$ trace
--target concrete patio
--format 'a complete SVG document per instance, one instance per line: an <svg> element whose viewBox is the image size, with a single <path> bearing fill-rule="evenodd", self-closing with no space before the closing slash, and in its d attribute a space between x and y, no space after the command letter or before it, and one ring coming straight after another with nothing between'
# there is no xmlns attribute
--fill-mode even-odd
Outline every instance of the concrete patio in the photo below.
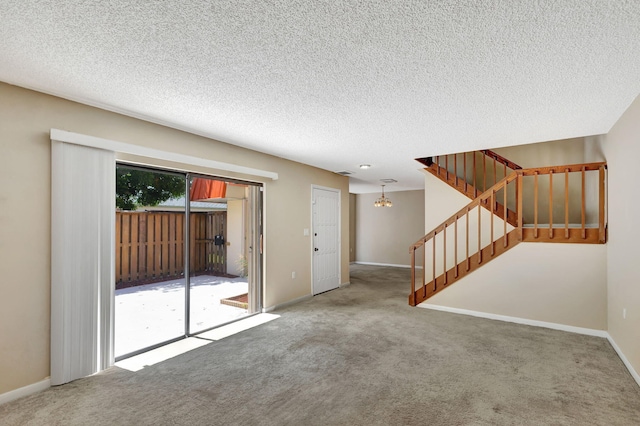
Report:
<svg viewBox="0 0 640 426"><path fill-rule="evenodd" d="M115 295L115 356L119 356L184 335L185 319L185 279L173 280L116 290ZM190 332L198 332L242 317L248 314L246 309L229 306L220 303L221 299L237 296L248 292L247 278L229 278L206 275L191 277L191 294L190 307L191 315Z"/></svg>

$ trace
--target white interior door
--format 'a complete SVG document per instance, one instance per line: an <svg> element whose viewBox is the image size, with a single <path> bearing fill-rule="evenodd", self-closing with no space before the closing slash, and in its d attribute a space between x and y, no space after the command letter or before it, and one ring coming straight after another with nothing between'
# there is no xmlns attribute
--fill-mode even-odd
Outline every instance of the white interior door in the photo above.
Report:
<svg viewBox="0 0 640 426"><path fill-rule="evenodd" d="M339 248L340 234L339 220L340 212L340 190L313 187L312 193L313 231L313 294L319 294L339 287L340 281L340 252Z"/></svg>

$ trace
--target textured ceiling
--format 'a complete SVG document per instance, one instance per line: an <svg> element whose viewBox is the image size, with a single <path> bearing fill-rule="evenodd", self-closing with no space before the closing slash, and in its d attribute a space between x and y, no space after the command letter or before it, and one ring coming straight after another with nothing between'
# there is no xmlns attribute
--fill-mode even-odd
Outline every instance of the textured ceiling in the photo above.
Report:
<svg viewBox="0 0 640 426"><path fill-rule="evenodd" d="M131 115L333 171L350 170L352 192L377 192L380 178L393 178L399 181L386 187L387 191L423 188L423 178L416 157L606 133L640 91L640 0L396 1L390 0L330 1L228 0L206 1L171 0L137 1L0 0L0 80ZM373 165L368 171L357 168L361 162Z"/></svg>

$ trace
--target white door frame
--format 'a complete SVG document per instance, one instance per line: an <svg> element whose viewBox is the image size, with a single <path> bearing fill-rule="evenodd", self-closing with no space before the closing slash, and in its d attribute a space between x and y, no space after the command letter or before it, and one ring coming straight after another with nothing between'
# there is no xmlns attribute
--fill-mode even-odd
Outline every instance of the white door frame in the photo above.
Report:
<svg viewBox="0 0 640 426"><path fill-rule="evenodd" d="M311 209L310 213L311 215L311 234L310 245L311 267L311 281L310 286L311 294L315 296L314 287L315 280L314 267L314 233L315 227L313 211L314 207L314 190L319 189L337 193L338 203L337 207L338 223L337 252L338 260L337 258L338 272L338 288L341 284L341 256L342 226L342 212L341 189L328 187L312 184L311 189L310 205Z"/></svg>

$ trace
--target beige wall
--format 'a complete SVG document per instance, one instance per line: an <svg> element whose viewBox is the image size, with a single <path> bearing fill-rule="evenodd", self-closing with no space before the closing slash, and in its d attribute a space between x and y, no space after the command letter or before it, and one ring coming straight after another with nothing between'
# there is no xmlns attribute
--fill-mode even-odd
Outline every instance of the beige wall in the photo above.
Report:
<svg viewBox="0 0 640 426"><path fill-rule="evenodd" d="M356 262L374 263L396 265L410 265L409 247L424 234L424 191L417 190L386 193L385 195L393 201L393 208L374 207L375 200L380 197L380 193L366 194L358 194L356 201Z"/></svg>
<svg viewBox="0 0 640 426"><path fill-rule="evenodd" d="M638 266L638 243L640 239L640 228L638 224L638 214L640 210L640 200L638 186L640 179L640 169L637 162L640 157L640 96L633 103L609 132L603 145L608 164L608 214L609 218L608 239L608 317L609 333L633 366L636 372L640 372L640 270ZM626 309L626 319L623 318L623 309Z"/></svg>
<svg viewBox="0 0 640 426"><path fill-rule="evenodd" d="M515 247L426 301L425 304L430 304L481 312L599 330L607 330L606 252L606 245L522 243Z"/></svg>
<svg viewBox="0 0 640 426"><path fill-rule="evenodd" d="M424 216L424 234L430 232L458 211L471 202L471 199L462 194L428 172L424 172L425 179Z"/></svg>
<svg viewBox="0 0 640 426"><path fill-rule="evenodd" d="M242 275L242 265L240 262L241 257L245 255L245 231L244 227L246 222L245 208L246 200L227 200L227 224L226 235L227 273L235 275Z"/></svg>
<svg viewBox="0 0 640 426"><path fill-rule="evenodd" d="M493 151L524 168L551 166L583 163L605 161L603 153L599 148L598 137L583 137L552 141L493 149Z"/></svg>
<svg viewBox="0 0 640 426"><path fill-rule="evenodd" d="M357 198L356 194L350 194L349 197L349 262L355 262L356 258L356 210Z"/></svg>
<svg viewBox="0 0 640 426"><path fill-rule="evenodd" d="M349 224L349 204L348 179L333 173L215 141L202 137L46 95L0 83L0 171L3 184L0 190L0 323L0 394L43 380L49 375L50 269L50 179L51 145L49 134L51 128L55 128L153 148L271 171L279 173L279 180L265 182L265 264L266 308L311 294L311 239L302 230L311 228L311 185L341 189L341 283L348 282ZM202 169L177 164L179 168L208 172ZM293 269L298 277L291 279ZM144 160L151 164L155 160Z"/></svg>

